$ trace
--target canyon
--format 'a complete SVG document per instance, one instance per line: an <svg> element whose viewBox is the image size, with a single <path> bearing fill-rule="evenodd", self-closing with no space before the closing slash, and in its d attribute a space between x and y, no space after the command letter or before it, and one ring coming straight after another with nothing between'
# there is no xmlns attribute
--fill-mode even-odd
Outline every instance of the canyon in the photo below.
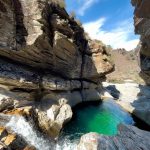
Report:
<svg viewBox="0 0 150 150"><path fill-rule="evenodd" d="M82 25L77 22L74 17L70 16L65 9L65 5L63 0L58 1L46 0L0 0L0 149L15 150L33 150L41 148L47 150L51 150L54 144L57 140L62 129L71 119L73 116L72 106L73 107L80 103L92 101L101 101L101 99L111 96L103 86L102 82L106 80L106 75L114 71L114 65L111 60L111 56L106 45L99 41L90 39L84 31ZM119 125L119 130L117 135L112 137L100 135L95 133L90 133L82 136L80 142L77 147L78 150L84 150L115 149L113 150L139 149L148 150L150 141L150 132L141 130L136 127L125 125ZM135 32L141 35L141 48L140 53L141 75L147 85L150 83L149 76L150 76L149 67L149 13L150 3L146 0L132 0L133 7L135 5ZM17 123L21 120L23 128L27 127L27 131L34 135L36 143L27 141L28 136L25 132L21 133ZM32 131L38 131L40 138ZM19 133L14 132L19 130ZM138 141L142 142L139 145ZM40 142L41 145L37 147ZM48 142L50 145L46 146ZM14 131L10 128L13 127ZM49 138L47 142L47 137Z"/></svg>
<svg viewBox="0 0 150 150"><path fill-rule="evenodd" d="M1 20L0 27L0 101L0 110L2 113L0 124L3 124L4 118L7 118L7 115L19 115L24 116L30 120L43 132L53 138L57 137L64 124L70 120L72 116L72 112L71 107L83 101L100 100L101 95L103 95L101 81L105 79L105 75L113 70L113 66L110 62L109 54L107 52L106 46L98 43L86 37L83 28L74 19L70 17L66 11L61 5L51 1L41 0L40 1L36 0L31 1L29 0L14 0L16 1L8 0L6 1L0 0L0 16Z"/></svg>
<svg viewBox="0 0 150 150"><path fill-rule="evenodd" d="M141 72L140 74L143 79L144 79L147 84L149 84L149 56L150 58L149 51L149 46L150 48L149 41L149 12L150 2L147 0L132 0L131 2L134 7L135 7L134 18L135 33L140 35L141 44L141 48L139 53L140 61Z"/></svg>

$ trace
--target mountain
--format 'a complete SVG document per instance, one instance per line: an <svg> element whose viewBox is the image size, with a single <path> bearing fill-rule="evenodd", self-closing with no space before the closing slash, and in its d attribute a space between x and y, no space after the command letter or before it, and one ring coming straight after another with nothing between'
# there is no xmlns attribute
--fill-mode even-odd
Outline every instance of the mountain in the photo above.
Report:
<svg viewBox="0 0 150 150"><path fill-rule="evenodd" d="M135 48L137 49L131 51L127 51L124 49L120 49L112 50L111 53L111 58L113 62L115 65L115 71L108 75L107 76L107 80L111 82L124 82L124 80L132 80L137 83L144 83L144 82L140 76L139 77L140 68L138 60L139 60L138 55L138 48Z"/></svg>

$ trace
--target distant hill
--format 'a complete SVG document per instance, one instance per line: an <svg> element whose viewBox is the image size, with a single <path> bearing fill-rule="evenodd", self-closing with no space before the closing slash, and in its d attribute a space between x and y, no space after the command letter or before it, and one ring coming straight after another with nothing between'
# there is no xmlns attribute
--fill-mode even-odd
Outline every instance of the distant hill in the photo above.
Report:
<svg viewBox="0 0 150 150"><path fill-rule="evenodd" d="M139 75L140 68L138 62L138 46L136 49L131 51L127 51L124 49L119 49L113 50L109 53L111 53L112 62L113 61L115 65L115 71L112 73L108 75L107 76L108 81L113 82L121 82L125 80L127 80L129 79L134 81L138 83L142 83L144 82Z"/></svg>

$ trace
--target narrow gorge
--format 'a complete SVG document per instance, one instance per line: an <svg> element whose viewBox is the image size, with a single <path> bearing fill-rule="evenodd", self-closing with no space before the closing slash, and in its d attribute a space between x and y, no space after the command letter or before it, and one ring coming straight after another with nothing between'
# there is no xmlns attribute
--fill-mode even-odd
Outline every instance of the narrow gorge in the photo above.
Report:
<svg viewBox="0 0 150 150"><path fill-rule="evenodd" d="M150 146L150 96L149 79L150 75L149 62L150 61L149 54L149 14L150 2L147 0L132 0L131 3L135 8L135 32L141 35L140 49L139 54L141 71L140 75L147 84L143 86L133 85L141 91L123 90L118 85L115 85L115 90L118 90L122 95L115 100L115 92L108 88L113 85L105 83L107 76L115 70L115 65L112 60L109 47L100 41L91 39L84 30L83 26L72 16L65 10L65 2L62 0L55 1L51 0L0 0L0 150L129 150L149 150ZM130 93L135 93L135 97L130 96ZM141 97L136 101L136 95ZM99 127L98 123L102 124Z"/></svg>

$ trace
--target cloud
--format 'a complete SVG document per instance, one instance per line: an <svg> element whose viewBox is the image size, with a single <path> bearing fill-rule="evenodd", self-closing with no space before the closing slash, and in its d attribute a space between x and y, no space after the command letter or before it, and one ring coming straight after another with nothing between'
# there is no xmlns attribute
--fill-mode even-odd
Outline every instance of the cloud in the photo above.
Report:
<svg viewBox="0 0 150 150"><path fill-rule="evenodd" d="M78 10L77 9L77 14L83 16L86 10L92 6L94 4L100 0L78 0L78 3L82 3L82 4Z"/></svg>
<svg viewBox="0 0 150 150"><path fill-rule="evenodd" d="M103 41L105 44L110 45L115 49L118 48L124 48L129 51L135 48L139 41L139 39L138 38L134 38L132 39L133 34L134 36L134 28L132 24L132 20L130 19L124 20L126 21L118 22L115 27L116 28L109 30L111 31L104 30L103 27L105 24L107 20L106 18L101 18L95 21L83 24L83 26L85 30L90 36L93 39L97 39Z"/></svg>

